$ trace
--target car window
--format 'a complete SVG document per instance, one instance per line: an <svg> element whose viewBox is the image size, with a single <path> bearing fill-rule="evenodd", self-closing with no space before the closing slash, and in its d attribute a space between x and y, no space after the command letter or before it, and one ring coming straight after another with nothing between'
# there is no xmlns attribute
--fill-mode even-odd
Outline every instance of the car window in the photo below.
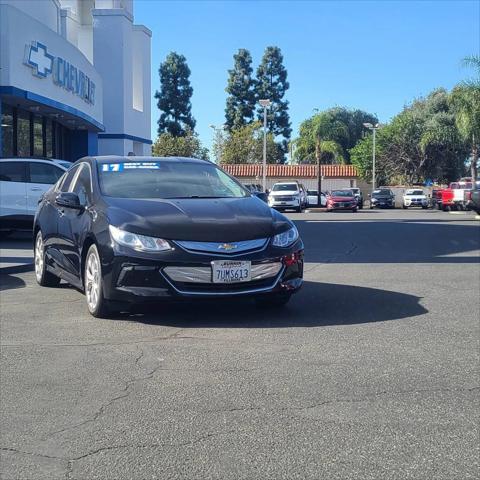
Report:
<svg viewBox="0 0 480 480"><path fill-rule="evenodd" d="M77 174L69 189L69 191L77 194L79 198L81 205L86 205L88 202L91 195L91 182L90 169L87 164L83 164L80 168L80 170Z"/></svg>
<svg viewBox="0 0 480 480"><path fill-rule="evenodd" d="M298 184L292 183L290 184L276 184L274 185L272 190L275 191L297 191L300 189L299 188Z"/></svg>
<svg viewBox="0 0 480 480"><path fill-rule="evenodd" d="M13 182L26 182L25 167L26 166L25 162L0 162L0 181Z"/></svg>
<svg viewBox="0 0 480 480"><path fill-rule="evenodd" d="M79 166L80 165L76 165L76 166L72 168L67 172L66 173L63 180L59 185L59 191L64 192L68 192L71 184L78 170Z"/></svg>
<svg viewBox="0 0 480 480"><path fill-rule="evenodd" d="M108 196L123 198L238 198L249 197L250 193L239 183L216 166L206 162L184 162L152 159L152 161L117 161L113 163L99 163L98 168L101 192Z"/></svg>
<svg viewBox="0 0 480 480"><path fill-rule="evenodd" d="M54 165L40 162L29 162L29 183L48 184L52 185L56 183L61 176L62 176L65 171Z"/></svg>

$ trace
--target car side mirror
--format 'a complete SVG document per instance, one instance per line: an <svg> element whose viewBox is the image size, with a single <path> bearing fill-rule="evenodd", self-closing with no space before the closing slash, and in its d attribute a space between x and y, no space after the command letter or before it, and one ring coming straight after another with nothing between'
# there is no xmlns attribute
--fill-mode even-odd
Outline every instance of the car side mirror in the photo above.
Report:
<svg viewBox="0 0 480 480"><path fill-rule="evenodd" d="M55 201L57 205L63 207L77 210L82 211L84 207L81 205L80 200L77 194L72 192L61 192L56 197Z"/></svg>

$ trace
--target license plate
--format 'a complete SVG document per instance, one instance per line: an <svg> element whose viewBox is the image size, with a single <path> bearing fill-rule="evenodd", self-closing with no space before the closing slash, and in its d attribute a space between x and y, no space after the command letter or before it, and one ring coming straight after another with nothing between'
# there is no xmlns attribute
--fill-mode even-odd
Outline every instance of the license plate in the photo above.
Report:
<svg viewBox="0 0 480 480"><path fill-rule="evenodd" d="M212 261L212 269L213 283L234 283L251 281L251 261L218 260L220 261Z"/></svg>
<svg viewBox="0 0 480 480"><path fill-rule="evenodd" d="M281 202L281 205L287 205L287 202Z"/></svg>

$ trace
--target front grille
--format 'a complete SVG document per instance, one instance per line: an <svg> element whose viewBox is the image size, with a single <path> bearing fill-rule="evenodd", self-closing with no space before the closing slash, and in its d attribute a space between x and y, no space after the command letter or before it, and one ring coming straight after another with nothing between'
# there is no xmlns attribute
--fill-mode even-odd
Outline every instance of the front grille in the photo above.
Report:
<svg viewBox="0 0 480 480"><path fill-rule="evenodd" d="M207 284L212 283L212 267L208 266L191 267L179 266L168 266L163 269L163 273L175 284L182 283L190 285L193 284ZM261 263L251 265L251 282L243 282L250 284L256 281L276 276L282 267L282 263L278 262L272 262L270 263Z"/></svg>
<svg viewBox="0 0 480 480"><path fill-rule="evenodd" d="M294 197L290 196L275 196L274 199L276 201L293 201L294 199Z"/></svg>
<svg viewBox="0 0 480 480"><path fill-rule="evenodd" d="M176 282L173 285L180 291L190 293L200 293L204 292L209 293L240 293L254 289L273 287L274 283L272 278L240 283L223 284L205 283L198 283Z"/></svg>

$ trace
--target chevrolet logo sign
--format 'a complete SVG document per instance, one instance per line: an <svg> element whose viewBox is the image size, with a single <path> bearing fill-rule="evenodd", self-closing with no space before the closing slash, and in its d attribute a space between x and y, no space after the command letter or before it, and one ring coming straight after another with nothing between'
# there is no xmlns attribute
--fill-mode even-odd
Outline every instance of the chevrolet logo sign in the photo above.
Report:
<svg viewBox="0 0 480 480"><path fill-rule="evenodd" d="M218 249L224 250L227 251L233 250L237 248L237 245L228 243L226 243L218 245Z"/></svg>

